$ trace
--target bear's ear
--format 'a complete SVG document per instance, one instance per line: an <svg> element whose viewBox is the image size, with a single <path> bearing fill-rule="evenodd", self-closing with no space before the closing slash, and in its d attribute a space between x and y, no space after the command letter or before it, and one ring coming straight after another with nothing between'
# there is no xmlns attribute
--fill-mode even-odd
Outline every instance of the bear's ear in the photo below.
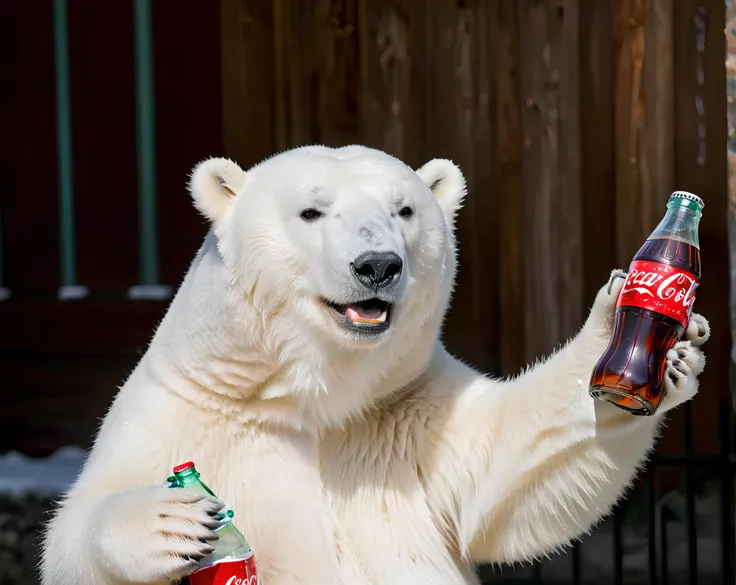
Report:
<svg viewBox="0 0 736 585"><path fill-rule="evenodd" d="M195 208L214 224L218 223L224 216L238 194L244 187L247 173L231 160L222 158L210 158L199 163L192 171L189 183L189 189Z"/></svg>
<svg viewBox="0 0 736 585"><path fill-rule="evenodd" d="M466 192L466 181L460 168L448 159L433 159L422 166L416 172L437 199L450 225L454 226L456 215L462 205Z"/></svg>

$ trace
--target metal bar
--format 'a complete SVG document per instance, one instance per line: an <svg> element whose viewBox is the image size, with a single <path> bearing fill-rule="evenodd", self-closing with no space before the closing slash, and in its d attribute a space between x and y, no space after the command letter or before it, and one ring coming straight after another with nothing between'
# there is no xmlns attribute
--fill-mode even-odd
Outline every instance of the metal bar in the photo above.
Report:
<svg viewBox="0 0 736 585"><path fill-rule="evenodd" d="M2 289L4 285L4 258L3 253L4 255L3 244L3 234L2 211L0 207L0 289Z"/></svg>
<svg viewBox="0 0 736 585"><path fill-rule="evenodd" d="M736 573L734 569L734 548L735 544L734 523L734 507L733 503L734 491L734 478L732 470L723 465L721 480L721 533L722 555L722 576L724 585L733 585L736 580ZM731 453L731 424L732 408L729 400L722 400L719 409L719 429L721 454L726 461Z"/></svg>
<svg viewBox="0 0 736 585"><path fill-rule="evenodd" d="M622 507L620 505L613 516L614 559L614 581L615 585L623 585L624 581L623 576L623 554L624 554L622 538L622 522L621 515L623 511Z"/></svg>
<svg viewBox="0 0 736 585"><path fill-rule="evenodd" d="M579 541L576 541L573 546L571 553L571 561L572 579L573 585L580 585L582 577L581 568L581 560L580 547L581 545Z"/></svg>
<svg viewBox="0 0 736 585"><path fill-rule="evenodd" d="M158 224L157 213L155 131L154 68L152 53L152 22L150 6L150 0L134 0L134 25L136 104L137 153L139 210L139 285L157 285L159 278Z"/></svg>
<svg viewBox="0 0 736 585"><path fill-rule="evenodd" d="M10 293L9 289L5 286L4 273L5 269L4 264L4 251L3 247L4 243L3 232L3 225L2 221L1 208L0 211L0 301L5 300L10 297Z"/></svg>
<svg viewBox="0 0 736 585"><path fill-rule="evenodd" d="M58 166L59 212L60 218L60 247L61 281L62 288L76 285L75 243L72 136L68 45L67 4L66 0L54 0L53 9L54 44L56 88L56 131Z"/></svg>
<svg viewBox="0 0 736 585"><path fill-rule="evenodd" d="M541 561L535 561L532 567L532 580L535 585L542 585L543 583Z"/></svg>
<svg viewBox="0 0 736 585"><path fill-rule="evenodd" d="M658 585L656 539L657 535L656 512L656 467L652 465L646 477L647 504L648 524L648 547L649 581L650 585Z"/></svg>
<svg viewBox="0 0 736 585"><path fill-rule="evenodd" d="M688 540L688 585L697 585L698 579L698 560L697 558L698 550L695 501L695 484L693 474L693 465L689 459L693 456L693 435L692 406L690 402L685 403L684 421L685 455L688 460L685 464L685 486L686 508L686 521Z"/></svg>
<svg viewBox="0 0 736 585"><path fill-rule="evenodd" d="M661 557L661 566L660 570L661 576L661 585L668 585L669 581L668 568L668 549L667 526L667 512L663 507L660 520L660 535Z"/></svg>

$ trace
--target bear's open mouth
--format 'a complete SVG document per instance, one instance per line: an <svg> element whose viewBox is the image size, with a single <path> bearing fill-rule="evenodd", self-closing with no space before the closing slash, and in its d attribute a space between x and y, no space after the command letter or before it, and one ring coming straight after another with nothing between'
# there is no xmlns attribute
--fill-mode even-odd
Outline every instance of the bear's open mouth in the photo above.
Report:
<svg viewBox="0 0 736 585"><path fill-rule="evenodd" d="M347 304L340 304L321 298L322 303L339 315L341 321L343 325L350 329L368 333L377 333L387 330L390 324L391 304L378 298L373 298L355 303Z"/></svg>

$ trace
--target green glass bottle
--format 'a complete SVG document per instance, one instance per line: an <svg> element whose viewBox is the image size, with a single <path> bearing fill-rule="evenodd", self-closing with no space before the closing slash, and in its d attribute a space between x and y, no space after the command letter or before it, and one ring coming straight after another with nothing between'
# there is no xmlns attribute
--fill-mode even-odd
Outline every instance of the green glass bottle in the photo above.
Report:
<svg viewBox="0 0 736 585"><path fill-rule="evenodd" d="M200 565L206 567L227 558L243 558L252 556L252 552L244 536L234 525L232 521L235 513L229 509L222 513L217 514L222 521L219 527L214 530L219 539L210 543L215 547L214 551L201 560ZM200 478L200 474L196 469L194 463L190 461L174 467L172 476L168 477L166 483L168 488L184 488L219 499L214 493Z"/></svg>

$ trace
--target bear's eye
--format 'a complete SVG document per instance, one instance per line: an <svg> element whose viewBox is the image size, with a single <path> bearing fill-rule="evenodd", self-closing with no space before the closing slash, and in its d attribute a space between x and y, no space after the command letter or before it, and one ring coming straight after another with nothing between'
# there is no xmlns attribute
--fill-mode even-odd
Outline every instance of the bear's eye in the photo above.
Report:
<svg viewBox="0 0 736 585"><path fill-rule="evenodd" d="M402 208L399 212L399 214L402 218L407 219L411 218L412 217L414 212L412 208L407 206Z"/></svg>
<svg viewBox="0 0 736 585"><path fill-rule="evenodd" d="M300 215L301 219L305 221L310 222L320 218L323 214L318 210L313 208L309 208L302 211Z"/></svg>

